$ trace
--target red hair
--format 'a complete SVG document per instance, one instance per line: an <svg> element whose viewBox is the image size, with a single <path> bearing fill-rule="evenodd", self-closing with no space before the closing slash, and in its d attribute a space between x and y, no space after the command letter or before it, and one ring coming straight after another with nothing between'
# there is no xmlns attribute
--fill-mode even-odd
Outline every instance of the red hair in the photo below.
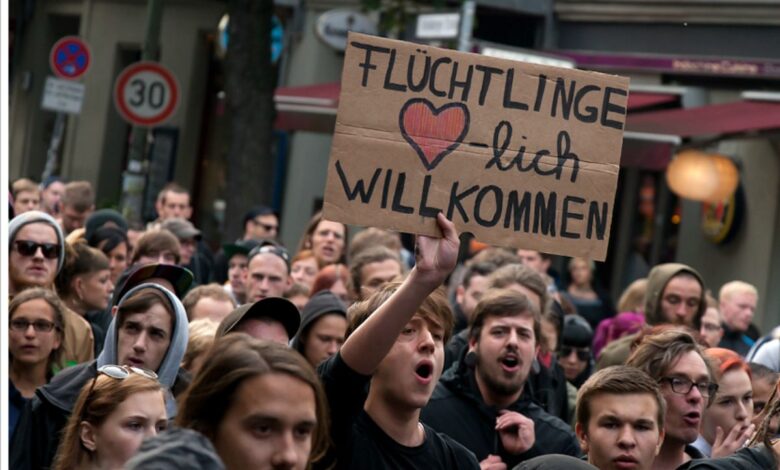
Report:
<svg viewBox="0 0 780 470"><path fill-rule="evenodd" d="M335 283L340 279L344 284L345 288L349 285L349 269L343 264L332 264L322 268L318 273L315 278L312 285L311 292L312 296L318 292L324 290L330 290Z"/></svg>
<svg viewBox="0 0 780 470"><path fill-rule="evenodd" d="M706 349L705 353L708 358L712 360L714 368L718 376L718 380L727 372L734 370L741 370L745 372L752 381L752 374L750 368L738 353L728 349L715 347Z"/></svg>

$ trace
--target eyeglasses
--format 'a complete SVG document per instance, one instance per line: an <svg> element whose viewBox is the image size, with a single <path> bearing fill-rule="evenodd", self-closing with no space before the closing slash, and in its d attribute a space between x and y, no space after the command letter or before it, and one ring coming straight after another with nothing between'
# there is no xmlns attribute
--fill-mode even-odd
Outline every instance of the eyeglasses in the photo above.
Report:
<svg viewBox="0 0 780 470"><path fill-rule="evenodd" d="M707 331L710 332L716 332L721 330L722 328L723 327L719 324L711 323L702 323L702 328Z"/></svg>
<svg viewBox="0 0 780 470"><path fill-rule="evenodd" d="M670 384L672 391L679 394L686 395L690 393L694 386L698 389L702 397L707 398L713 397L717 393L718 387L717 383L705 382L696 383L686 378L680 377L664 377L658 382L666 382Z"/></svg>
<svg viewBox="0 0 780 470"><path fill-rule="evenodd" d="M17 332L26 332L31 325L32 325L35 331L43 333L50 332L54 329L55 323L50 321L44 320L38 320L32 321L25 319L19 318L10 321L10 329Z"/></svg>
<svg viewBox="0 0 780 470"><path fill-rule="evenodd" d="M589 348L580 348L568 346L561 346L559 353L559 357L568 357L572 352L576 352L578 360L582 361L586 361L590 359L591 352Z"/></svg>
<svg viewBox="0 0 780 470"><path fill-rule="evenodd" d="M60 244L42 243L26 240L15 240L14 243L16 250L20 255L28 257L34 256L40 247L43 256L48 259L55 259L59 257L60 251Z"/></svg>
<svg viewBox="0 0 780 470"><path fill-rule="evenodd" d="M255 256L259 254L268 253L275 255L279 257L284 261L287 266L289 272L290 266L290 260L288 251L284 248L276 245L268 245L258 246L251 250L247 258L250 260Z"/></svg>

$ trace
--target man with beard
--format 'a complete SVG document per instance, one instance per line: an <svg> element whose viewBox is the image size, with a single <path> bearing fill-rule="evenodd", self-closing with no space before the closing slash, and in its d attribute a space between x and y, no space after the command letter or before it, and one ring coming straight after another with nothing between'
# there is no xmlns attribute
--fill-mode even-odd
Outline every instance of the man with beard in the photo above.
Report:
<svg viewBox="0 0 780 470"><path fill-rule="evenodd" d="M700 274L689 266L677 263L668 263L655 266L649 274L645 302L645 316L646 324L650 326L665 324L681 325L699 331L701 324L701 319L706 310L707 306L705 295L705 284ZM631 346L640 334L635 334L622 337L614 341L603 349L597 365L599 370L614 365L621 365L625 363L631 352Z"/></svg>
<svg viewBox="0 0 780 470"><path fill-rule="evenodd" d="M672 327L659 333L645 336L626 364L640 369L660 384L661 391L667 406L665 416L665 439L652 467L656 470L674 469L691 460L703 457L701 453L690 445L698 438L703 409L715 395L719 386L712 381L714 376L710 363L705 360L702 348L690 334L682 329Z"/></svg>
<svg viewBox="0 0 780 470"><path fill-rule="evenodd" d="M511 468L523 461L540 455L553 453L580 456L580 448L570 426L560 419L549 414L531 400L530 394L522 394L537 351L541 328L539 309L523 294L514 290L489 290L477 305L469 332L468 355L444 374L427 406L422 410L422 420L431 427L450 436L473 452L481 462L483 469Z"/></svg>

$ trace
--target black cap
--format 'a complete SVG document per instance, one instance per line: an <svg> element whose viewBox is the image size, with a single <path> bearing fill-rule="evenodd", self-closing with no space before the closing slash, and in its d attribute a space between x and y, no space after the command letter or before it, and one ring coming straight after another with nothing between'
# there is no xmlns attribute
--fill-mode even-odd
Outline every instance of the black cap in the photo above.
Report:
<svg viewBox="0 0 780 470"><path fill-rule="evenodd" d="M193 281L193 274L187 269L176 265L160 264L154 264L132 267L124 272L118 281L111 300L112 307L132 288L152 278L161 278L169 281L174 286L174 293L180 300L185 296Z"/></svg>
<svg viewBox="0 0 780 470"><path fill-rule="evenodd" d="M259 216L269 215L273 215L279 218L278 214L270 207L259 205L261 206L256 206L249 210L245 215L243 219L243 223L245 226L247 222L254 219Z"/></svg>
<svg viewBox="0 0 780 470"><path fill-rule="evenodd" d="M289 338L293 338L297 332L300 325L301 319L300 314L296 306L288 300L280 297L268 297L253 303L248 303L241 306L232 311L228 316L223 319L218 328L215 337L219 338L233 331L238 324L246 318L254 317L255 318L267 317L280 322L284 326Z"/></svg>
<svg viewBox="0 0 780 470"><path fill-rule="evenodd" d="M230 260L234 255L238 254L242 254L248 257L249 253L256 247L261 245L261 241L252 239L247 240L240 240L234 243L227 243L222 245L224 254L225 254L227 260Z"/></svg>
<svg viewBox="0 0 780 470"><path fill-rule="evenodd" d="M86 219L85 226L85 238L90 239L93 234L100 228L107 226L114 226L126 234L128 230L128 224L125 218L118 212L112 209L101 209L94 212Z"/></svg>
<svg viewBox="0 0 780 470"><path fill-rule="evenodd" d="M564 323L562 333L561 343L564 345L583 348L590 347L593 339L593 331L586 319L579 315L573 314L564 316Z"/></svg>

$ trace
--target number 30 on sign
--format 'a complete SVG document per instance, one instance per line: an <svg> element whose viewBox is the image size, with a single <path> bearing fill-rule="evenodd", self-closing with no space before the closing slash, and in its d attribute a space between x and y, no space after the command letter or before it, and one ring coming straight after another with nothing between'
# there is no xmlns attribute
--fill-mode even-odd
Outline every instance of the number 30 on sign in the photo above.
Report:
<svg viewBox="0 0 780 470"><path fill-rule="evenodd" d="M179 96L178 84L173 74L157 62L145 61L132 64L123 70L117 78L114 88L114 101L119 114L128 122L135 125L145 127L153 127L163 123L172 116L178 104Z"/></svg>

